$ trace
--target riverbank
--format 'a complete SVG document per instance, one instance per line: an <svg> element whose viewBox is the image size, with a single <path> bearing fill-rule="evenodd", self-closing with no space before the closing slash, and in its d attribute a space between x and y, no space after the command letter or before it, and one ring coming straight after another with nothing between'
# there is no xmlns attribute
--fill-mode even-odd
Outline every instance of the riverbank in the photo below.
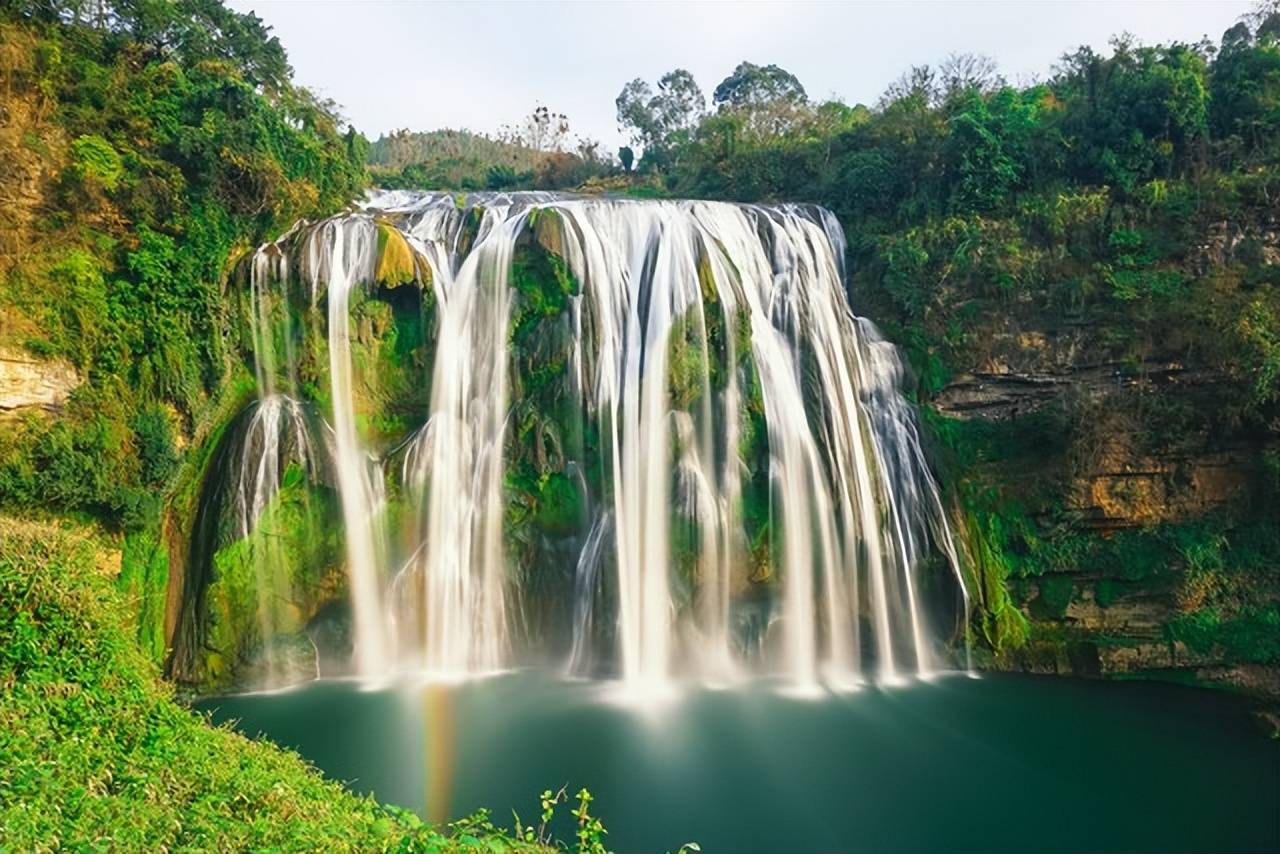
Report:
<svg viewBox="0 0 1280 854"><path fill-rule="evenodd" d="M501 833L441 835L411 813L356 795L320 774L297 755L265 741L252 741L183 707L134 639L129 605L112 586L121 561L117 544L92 528L0 517L0 757L0 849L17 851L94 850L466 851L541 851L542 847L514 842Z"/></svg>

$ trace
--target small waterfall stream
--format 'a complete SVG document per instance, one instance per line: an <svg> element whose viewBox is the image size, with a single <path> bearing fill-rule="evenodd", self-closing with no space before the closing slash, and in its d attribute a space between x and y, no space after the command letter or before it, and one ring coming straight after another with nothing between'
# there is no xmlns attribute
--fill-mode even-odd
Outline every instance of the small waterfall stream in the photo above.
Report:
<svg viewBox="0 0 1280 854"><path fill-rule="evenodd" d="M310 287L311 323L324 322L329 446L341 510L356 673L371 677L406 668L453 679L523 661L536 638L565 637L561 651L572 673L616 672L628 687L644 692L681 674L725 682L752 672L780 673L801 689L931 673L942 664L924 599L944 581L969 605L941 497L927 464L913 410L901 392L906 373L896 349L846 304L841 230L830 213L814 207L580 198L527 193L472 196L395 192L374 197L360 209L299 230L253 255L250 280L260 403L253 421L255 460L241 463L241 536L247 536L280 480L278 442L287 436L303 464L317 455L300 409L296 341L286 310L283 348L273 338L273 284L302 276ZM375 295L391 242L407 256L432 321L423 332L431 363L413 383L429 401L428 416L397 441L373 440L358 389L370 367L353 349L353 305ZM555 520L555 500L582 503L581 519ZM265 589L280 582L265 566L257 579ZM560 614L557 626L529 628L546 614Z"/></svg>

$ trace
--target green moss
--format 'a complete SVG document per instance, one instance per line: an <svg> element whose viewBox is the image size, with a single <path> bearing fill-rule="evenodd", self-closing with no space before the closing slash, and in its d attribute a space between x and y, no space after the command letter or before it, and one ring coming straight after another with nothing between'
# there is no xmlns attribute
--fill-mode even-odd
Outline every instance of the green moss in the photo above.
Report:
<svg viewBox="0 0 1280 854"><path fill-rule="evenodd" d="M1061 619L1066 613L1067 609L1074 597L1074 584L1071 578L1059 576L1047 576L1040 579L1038 596L1032 603L1032 612L1034 616Z"/></svg>
<svg viewBox="0 0 1280 854"><path fill-rule="evenodd" d="M709 379L706 343L696 307L673 324L668 340L667 366L669 403L674 410L694 413L697 402L702 398Z"/></svg>
<svg viewBox="0 0 1280 854"><path fill-rule="evenodd" d="M95 134L81 135L73 141L71 147L72 164L78 178L83 181L95 182L108 191L115 189L124 172L124 166L119 154L106 139Z"/></svg>
<svg viewBox="0 0 1280 854"><path fill-rule="evenodd" d="M580 492L571 479L561 473L556 472L545 475L539 479L533 520L539 529L550 536L564 536L574 533L582 524L583 507Z"/></svg>
<svg viewBox="0 0 1280 854"><path fill-rule="evenodd" d="M166 653L165 616L169 578L168 550L152 530L131 532L125 536L117 586L131 605L139 647L158 665L162 662Z"/></svg>
<svg viewBox="0 0 1280 854"><path fill-rule="evenodd" d="M1192 650L1203 654L1220 653L1228 663L1280 664L1280 605L1272 603L1266 606L1246 608L1231 614L1216 608L1201 609L1178 617L1166 626L1166 635L1170 641L1182 641Z"/></svg>
<svg viewBox="0 0 1280 854"><path fill-rule="evenodd" d="M1006 582L1010 575L1010 564L1001 546L1001 517L978 511L966 513L959 533L966 557L965 566L968 577L966 584L980 610L983 635L990 646L998 653L1014 650L1026 643L1029 636L1029 628L1026 618L1010 598Z"/></svg>
<svg viewBox="0 0 1280 854"><path fill-rule="evenodd" d="M773 552L776 539L772 512L770 476L768 425L764 410L763 393L748 342L741 341L737 350L738 361L737 370L741 404L738 454L746 473L743 479L740 512L750 560L750 578L754 581L775 580ZM745 336L749 325L743 316L737 326L739 334Z"/></svg>
<svg viewBox="0 0 1280 854"><path fill-rule="evenodd" d="M423 292L413 289L377 288L354 297L350 311L352 330L351 356L353 369L353 394L358 430L375 447L397 443L413 428L426 420L430 401L431 347L426 337L432 321L433 303L423 298Z"/></svg>
<svg viewBox="0 0 1280 854"><path fill-rule="evenodd" d="M256 394L256 384L253 376L242 368L231 375L220 388L219 392L198 423L189 449L179 467L166 501L169 512L177 517L182 530L189 530L209 464L222 441L226 430L238 413L243 410Z"/></svg>
<svg viewBox="0 0 1280 854"><path fill-rule="evenodd" d="M234 685L239 666L251 660L261 645L272 638L261 637L264 622L275 635L284 636L302 632L307 621L326 600L342 597L346 578L341 571L342 561L339 515L333 495L313 488L297 465L291 464L282 477L280 489L263 511L250 535L219 548L212 557L213 577L205 593L207 630L204 647L216 654L206 657L205 687L215 689Z"/></svg>
<svg viewBox="0 0 1280 854"><path fill-rule="evenodd" d="M568 311L569 297L581 293L580 285L562 257L551 253L536 240L529 237L527 231L518 242L513 256L509 273L509 284L516 294L515 304L512 309L511 341L522 342L531 334L540 320L554 317Z"/></svg>
<svg viewBox="0 0 1280 854"><path fill-rule="evenodd" d="M396 229L385 223L378 222L377 226L378 236L378 260L376 268L375 277L379 284L391 288L406 284L417 282L421 270L426 271L430 269L424 265L420 268L416 261L413 251L401 233ZM430 281L423 283L424 287L429 287Z"/></svg>

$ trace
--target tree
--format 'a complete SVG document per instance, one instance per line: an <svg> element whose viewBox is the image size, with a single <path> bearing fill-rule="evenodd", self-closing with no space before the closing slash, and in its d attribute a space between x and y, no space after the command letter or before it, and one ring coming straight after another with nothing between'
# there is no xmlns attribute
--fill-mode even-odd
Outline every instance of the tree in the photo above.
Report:
<svg viewBox="0 0 1280 854"><path fill-rule="evenodd" d="M1032 89L1022 94L1010 87L986 97L975 87L970 87L953 96L954 110L949 120L948 161L954 172L953 196L961 209L987 211L999 206L1020 182L1025 172L1030 140L1038 129L1038 106L1042 90Z"/></svg>
<svg viewBox="0 0 1280 854"><path fill-rule="evenodd" d="M896 102L911 100L918 102L922 107L935 105L939 99L940 89L935 72L928 64L913 67L888 85L880 101L880 107L883 109Z"/></svg>
<svg viewBox="0 0 1280 854"><path fill-rule="evenodd" d="M643 150L652 144L658 136L656 112L651 105L655 97L649 84L642 79L637 78L625 84L615 101L617 119L620 130L628 132L632 143Z"/></svg>
<svg viewBox="0 0 1280 854"><path fill-rule="evenodd" d="M952 53L939 65L938 74L942 97L944 101L970 90L974 90L984 94L993 93L1005 85L1005 80L998 72L998 66L991 57L979 54L967 53Z"/></svg>
<svg viewBox="0 0 1280 854"><path fill-rule="evenodd" d="M1130 35L1113 39L1114 54L1104 59L1085 47L1065 57L1050 85L1054 96L1066 104L1063 134L1072 140L1068 166L1074 177L1118 187L1123 193L1152 178L1168 177L1189 168L1195 148L1206 138L1208 129L1207 45L1174 44L1156 47L1138 46Z"/></svg>
<svg viewBox="0 0 1280 854"><path fill-rule="evenodd" d="M717 86L713 94L713 103L722 111L742 115L744 131L749 138L760 139L787 133L809 115L808 98L803 86L795 76L776 65L759 66L749 62L741 62L734 71Z"/></svg>
<svg viewBox="0 0 1280 854"><path fill-rule="evenodd" d="M1280 125L1280 38L1273 38L1264 33L1256 39L1245 21L1241 21L1224 33L1219 53L1210 73L1210 125L1223 151L1243 153L1248 159L1266 151L1268 145L1275 145ZM1280 14L1261 20L1260 27L1271 19L1280 24Z"/></svg>
<svg viewBox="0 0 1280 854"><path fill-rule="evenodd" d="M620 129L628 131L632 144L642 149L642 165L649 168L669 164L676 150L688 142L706 111L705 98L692 75L684 69L675 69L659 79L656 93L643 79L635 79L625 85L615 102Z"/></svg>
<svg viewBox="0 0 1280 854"><path fill-rule="evenodd" d="M988 56L971 53L950 53L936 68L926 65L914 66L889 85L881 99L881 107L906 98L914 98L931 107L937 107L971 89L984 94L993 93L1005 85L1005 80L998 72L996 62Z"/></svg>
<svg viewBox="0 0 1280 854"><path fill-rule="evenodd" d="M743 109L759 107L781 101L793 103L803 103L807 101L807 95L803 87L795 76L776 65L760 66L744 61L735 68L734 72L717 86L713 94L713 103L718 106Z"/></svg>
<svg viewBox="0 0 1280 854"><path fill-rule="evenodd" d="M516 125L508 125L501 128L498 135L500 140L513 145L523 146L537 153L562 152L569 137L570 127L568 118L565 114L553 112L545 105L539 104Z"/></svg>

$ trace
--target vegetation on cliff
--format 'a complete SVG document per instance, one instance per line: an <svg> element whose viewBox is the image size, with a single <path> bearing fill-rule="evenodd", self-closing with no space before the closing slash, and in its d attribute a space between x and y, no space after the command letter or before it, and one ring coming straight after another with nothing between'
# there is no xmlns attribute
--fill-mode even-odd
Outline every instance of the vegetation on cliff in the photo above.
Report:
<svg viewBox="0 0 1280 854"><path fill-rule="evenodd" d="M0 190L6 200L0 230L0 303L3 307L0 344L44 357L62 357L84 377L57 420L31 413L0 439L0 504L35 505L91 515L111 525L137 529L153 524L180 453L241 357L227 347L233 301L223 298L224 273L230 254L260 242L301 216L332 213L360 192L365 182L364 151L353 132L341 137L332 108L292 83L284 51L259 20L211 2L78 4L33 2L6 5L0 21L5 85L0 111L6 118L0 137Z"/></svg>

